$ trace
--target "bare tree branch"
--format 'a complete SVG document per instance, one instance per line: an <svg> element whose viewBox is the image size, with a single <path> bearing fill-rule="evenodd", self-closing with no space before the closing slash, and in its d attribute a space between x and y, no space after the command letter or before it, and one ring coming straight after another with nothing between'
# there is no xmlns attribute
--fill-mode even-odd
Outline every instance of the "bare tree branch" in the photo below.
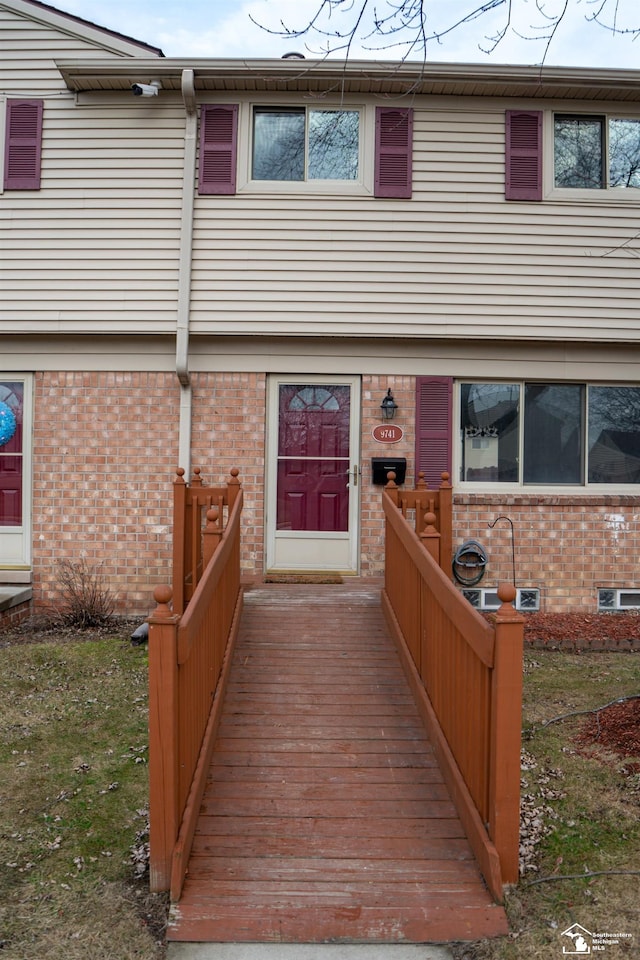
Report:
<svg viewBox="0 0 640 960"><path fill-rule="evenodd" d="M348 59L357 45L370 52L399 49L401 63L416 55L426 61L428 47L433 44L440 44L450 35L504 8L501 22L477 44L485 54L492 54L509 34L528 40L545 41L541 63L545 62L560 28L567 19L571 9L585 3L590 9L584 15L584 20L617 35L640 36L640 26L624 20L636 15L637 6L628 11L621 0L535 0L535 14L538 21L524 30L515 26L517 12L522 17L530 0L468 0L466 12L460 12L460 2L450 7L445 0L327 0L316 0L312 13L299 27L281 20L278 28L269 27L250 14L250 20L269 34L290 39L304 39L308 51L322 58L339 53ZM449 21L443 20L449 8L451 12Z"/></svg>

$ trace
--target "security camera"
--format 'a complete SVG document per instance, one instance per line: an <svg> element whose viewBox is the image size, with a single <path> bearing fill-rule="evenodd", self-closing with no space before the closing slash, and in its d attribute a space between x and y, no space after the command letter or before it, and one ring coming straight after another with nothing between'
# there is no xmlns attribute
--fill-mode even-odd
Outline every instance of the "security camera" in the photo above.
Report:
<svg viewBox="0 0 640 960"><path fill-rule="evenodd" d="M158 92L161 87L161 83L158 81L151 81L149 84L137 83L132 84L131 90L135 96L142 96L149 97L158 95Z"/></svg>

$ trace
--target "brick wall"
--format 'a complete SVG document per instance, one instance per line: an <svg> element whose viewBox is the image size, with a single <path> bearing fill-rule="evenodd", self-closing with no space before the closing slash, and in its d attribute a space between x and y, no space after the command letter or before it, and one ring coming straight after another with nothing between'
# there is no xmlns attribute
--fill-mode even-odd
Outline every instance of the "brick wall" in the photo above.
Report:
<svg viewBox="0 0 640 960"><path fill-rule="evenodd" d="M0 630L9 630L14 628L24 621L30 618L33 612L33 602L30 600L4 610L0 610Z"/></svg>
<svg viewBox="0 0 640 960"><path fill-rule="evenodd" d="M266 378L264 374L248 373L201 373L193 376L192 465L201 467L204 482L214 484L226 480L232 468L237 467L244 494L242 549L242 567L245 576L261 576L263 568L264 475L264 450L266 406Z"/></svg>
<svg viewBox="0 0 640 960"><path fill-rule="evenodd" d="M509 516L514 526L516 582L519 587L540 587L542 609L555 612L567 612L581 609L595 611L597 607L597 588L602 587L640 587L640 569L637 562L637 544L640 531L640 497L616 496L550 496L455 494L454 499L454 547L467 538L478 539L488 552L487 572L479 586L494 586L502 580L512 580L512 554L510 525L503 521L490 530L487 525L501 515Z"/></svg>
<svg viewBox="0 0 640 960"><path fill-rule="evenodd" d="M407 472L405 487L410 488L414 485L415 434L414 430L415 410L415 378L410 376L372 375L362 377L362 427L361 460L362 473L360 494L361 498L361 572L363 576L381 576L384 571L384 525L381 501L382 486L372 484L371 471L371 458L385 456L407 458ZM391 444L378 443L373 439L372 429L382 423L380 404L389 387L399 408L393 422L404 430L404 435L401 441Z"/></svg>
<svg viewBox="0 0 640 960"><path fill-rule="evenodd" d="M118 598L118 610L145 615L152 606L151 593L155 584L171 580L171 487L177 465L179 387L173 373L97 373L67 372L37 374L34 423L33 490L34 596L36 607L57 602L56 567L62 559L82 559L98 565ZM490 557L482 587L512 578L510 526L503 521L490 530L487 525L503 513L514 521L517 584L542 589L542 608L548 611L595 610L597 587L640 587L635 547L640 529L640 497L584 497L460 494L454 496L454 546L471 537L482 542ZM192 466L200 466L205 483L222 483L237 466L245 493L243 568L245 576L260 577L263 569L266 376L253 373L200 373L193 376ZM380 487L372 484L370 464L373 456L407 457L407 487L413 486L415 377L374 375L362 377L361 573L364 577L383 574L383 522ZM379 405L390 386L399 408L394 422L405 430L398 444L377 444L370 431L380 422Z"/></svg>
<svg viewBox="0 0 640 960"><path fill-rule="evenodd" d="M179 388L174 374L151 373L64 372L36 374L35 391L33 466L33 501L34 599L38 607L59 603L56 572L59 561L80 559L98 565L111 589L117 594L118 610L145 613L154 605L151 595L154 584L170 580L171 540L171 485L177 463Z"/></svg>

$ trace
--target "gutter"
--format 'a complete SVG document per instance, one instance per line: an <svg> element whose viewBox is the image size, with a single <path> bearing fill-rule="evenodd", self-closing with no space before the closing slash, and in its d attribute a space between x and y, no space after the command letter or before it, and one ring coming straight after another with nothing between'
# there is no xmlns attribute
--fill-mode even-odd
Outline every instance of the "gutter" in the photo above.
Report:
<svg viewBox="0 0 640 960"><path fill-rule="evenodd" d="M177 315L176 328L176 373L180 386L179 451L179 466L185 468L187 479L190 475L192 407L192 390L189 366L189 334L193 241L197 116L195 92L194 69L187 68L182 71L182 94L185 111L184 159L179 264Z"/></svg>

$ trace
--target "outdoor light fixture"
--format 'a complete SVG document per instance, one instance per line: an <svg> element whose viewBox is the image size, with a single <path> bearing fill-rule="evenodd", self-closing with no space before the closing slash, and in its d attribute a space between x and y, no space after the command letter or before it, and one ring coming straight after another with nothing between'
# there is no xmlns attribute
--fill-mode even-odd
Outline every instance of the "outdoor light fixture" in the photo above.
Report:
<svg viewBox="0 0 640 960"><path fill-rule="evenodd" d="M398 405L396 404L390 388L388 388L387 393L380 405L383 420L391 420L394 418Z"/></svg>

